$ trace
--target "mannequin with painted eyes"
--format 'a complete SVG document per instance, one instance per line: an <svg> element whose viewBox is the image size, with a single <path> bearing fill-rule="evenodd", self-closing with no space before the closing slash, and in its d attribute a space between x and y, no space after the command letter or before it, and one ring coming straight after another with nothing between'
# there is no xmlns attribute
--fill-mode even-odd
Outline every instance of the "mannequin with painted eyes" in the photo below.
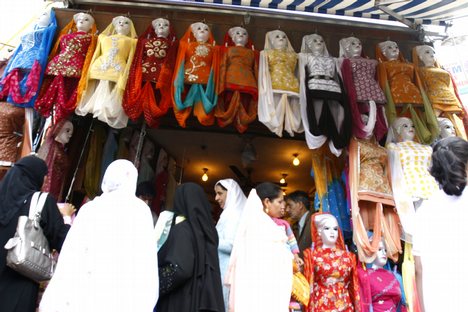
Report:
<svg viewBox="0 0 468 312"><path fill-rule="evenodd" d="M400 240L401 233L400 229L398 216L394 210L395 206L390 180L387 151L385 148L379 145L374 136L370 136L363 139L352 138L349 148L349 169L348 182L351 201L351 206L353 226L353 240L357 248L360 262L370 263L375 257L381 232L388 248L388 253L392 260L397 261L399 255L402 251ZM372 244L369 240L367 234L369 230L373 230L376 236L376 240ZM370 118L366 115L362 115L361 119L365 126Z"/></svg>
<svg viewBox="0 0 468 312"><path fill-rule="evenodd" d="M55 124L49 132L45 142L39 149L38 156L44 160L48 167L48 173L42 188L42 192L49 192L58 202L62 201L62 196L65 179L68 174L69 164L69 157L66 152L65 146L70 140L73 134L74 127L71 121L64 119L63 120Z"/></svg>
<svg viewBox="0 0 468 312"><path fill-rule="evenodd" d="M287 37L283 31L279 30L274 30L266 33L264 50L260 53L259 76L258 82L259 90L258 115L259 121L269 128L269 130L281 137L284 129L290 136L294 136L294 133L299 133L303 132L303 127L301 117L299 102L299 84L297 68L298 57Z"/></svg>
<svg viewBox="0 0 468 312"><path fill-rule="evenodd" d="M21 41L7 65L0 80L0 99L5 98L6 101L20 107L32 108L39 92L47 62L47 58L51 48L57 25L54 10L44 12L38 19L34 27L21 36Z"/></svg>
<svg viewBox="0 0 468 312"><path fill-rule="evenodd" d="M432 149L430 146L421 144L414 141L415 135L415 129L411 119L404 117L400 117L393 122L387 137L387 147L389 155L389 160L391 172L391 179L392 187L395 203L407 240L411 240L411 235L413 230L412 221L416 208L421 204L422 200L428 199L432 194L438 190L438 186L434 178L430 174L428 169L431 163Z"/></svg>
<svg viewBox="0 0 468 312"><path fill-rule="evenodd" d="M458 137L459 136L467 140L466 130L461 119L465 117L465 113L453 80L450 73L440 67L436 60L435 50L431 46L425 45L421 45L413 48L413 61L420 75L424 89L428 97L437 116L442 117L449 118L454 126Z"/></svg>
<svg viewBox="0 0 468 312"><path fill-rule="evenodd" d="M327 139L330 139L329 145L332 152L336 155L340 155L342 148L348 146L351 135L351 116L348 103L346 99L337 67L336 59L330 56L322 36L315 34L303 36L302 42L299 69L300 67L301 89L301 107L302 117L306 133L306 140L310 149L317 149L323 145Z"/></svg>
<svg viewBox="0 0 468 312"><path fill-rule="evenodd" d="M72 20L63 28L55 45L51 52L46 70L46 80L42 87L42 94L35 104L35 109L40 112L43 116L48 117L51 113L53 108L55 120L60 120L66 117L73 112L76 107L79 81L81 77L86 77L88 68L96 46L97 39L95 22L93 17L89 14L81 12L74 15Z"/></svg>
<svg viewBox="0 0 468 312"><path fill-rule="evenodd" d="M143 113L147 124L151 127L158 127L160 117L166 114L172 104L170 90L171 80L174 68L178 45L178 41L169 21L163 18L157 18L149 25L144 33L139 37L135 55L129 75L123 101L123 108L131 120L136 121Z"/></svg>
<svg viewBox="0 0 468 312"><path fill-rule="evenodd" d="M374 134L378 142L387 133L387 126L384 114L384 106L386 102L385 96L376 79L376 69L378 62L375 60L362 57L362 45L360 39L353 37L348 37L340 40L340 58L342 58L341 72L348 97L353 119L353 133L355 137L361 139ZM366 114L376 116L366 124L361 123L360 114Z"/></svg>
<svg viewBox="0 0 468 312"><path fill-rule="evenodd" d="M439 124L440 130L440 134L439 138L441 139L449 137L453 137L457 135L456 134L454 126L450 119L446 118L439 118L441 117L437 118Z"/></svg>
<svg viewBox="0 0 468 312"><path fill-rule="evenodd" d="M224 38L224 45L221 49L221 59L219 71L218 94L218 103L215 109L215 115L220 126L224 127L232 123L241 134L246 131L249 123L255 120L257 116L258 96L257 82L258 76L258 53L254 48L251 41L248 36L247 30L241 27L234 27L229 29Z"/></svg>
<svg viewBox="0 0 468 312"><path fill-rule="evenodd" d="M316 213L311 218L311 224L312 240L314 243L313 249L309 247L304 253L304 275L308 279L311 289L311 295L307 311L350 311L359 310L360 303L359 288L356 267L356 260L354 254L346 250L342 234L337 221L333 215L326 213Z"/></svg>
<svg viewBox="0 0 468 312"><path fill-rule="evenodd" d="M190 25L186 32L180 41L171 91L175 116L180 126L185 127L187 119L191 113L193 108L194 114L202 125L207 126L214 124L214 109L217 103L216 84L218 78L216 69L219 65L219 55L213 36L209 27L204 23L198 22Z"/></svg>
<svg viewBox="0 0 468 312"><path fill-rule="evenodd" d="M86 81L85 81L82 94L78 94L79 104L75 111L78 115L84 116L89 113L114 128L124 128L127 124L128 118L122 108L122 99L136 47L136 32L132 22L128 17L118 16L113 18L112 23L99 35L96 49L92 58Z"/></svg>
<svg viewBox="0 0 468 312"><path fill-rule="evenodd" d="M396 42L391 41L379 42L376 48L376 57L379 62L378 71L379 82L387 97L386 113L388 118L388 122L391 123L396 119L400 111L408 111L414 123L416 131L419 141L428 144L432 142L438 135L438 127L435 115L430 103L421 93L421 85L419 77L414 65L406 61L400 51Z"/></svg>
<svg viewBox="0 0 468 312"><path fill-rule="evenodd" d="M387 251L383 241L379 239L377 255L375 259L372 263L370 268L364 269L358 266L358 273L360 285L361 303L361 312L367 312L372 311L376 312L393 311L397 311L406 312L407 310L405 305L403 288L396 276L399 273L394 273L385 268L387 265Z"/></svg>

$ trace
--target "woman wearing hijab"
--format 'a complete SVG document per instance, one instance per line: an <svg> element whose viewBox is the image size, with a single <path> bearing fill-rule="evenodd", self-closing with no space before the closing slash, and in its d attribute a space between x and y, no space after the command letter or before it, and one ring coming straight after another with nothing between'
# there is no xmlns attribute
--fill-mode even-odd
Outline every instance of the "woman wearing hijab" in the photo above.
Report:
<svg viewBox="0 0 468 312"><path fill-rule="evenodd" d="M32 195L41 189L47 170L46 162L35 156L28 156L19 160L8 172L0 185L0 311L5 312L15 311L24 312L35 311L39 284L32 280L23 276L6 266L7 249L2 248L10 238L14 236L19 216L28 215ZM41 213L40 225L49 243L50 248L60 250L70 227L69 225L65 225L61 214L53 197L48 195ZM65 210L73 211L73 208Z"/></svg>
<svg viewBox="0 0 468 312"><path fill-rule="evenodd" d="M124 160L116 160L109 165L104 175L101 187L104 194L83 205L77 216L64 244L55 273L43 296L39 309L44 312L99 311L127 311L150 312L156 304L158 293L157 255L151 214L147 205L135 196L137 177L137 171L131 162Z"/></svg>
<svg viewBox="0 0 468 312"><path fill-rule="evenodd" d="M211 207L201 187L194 183L186 183L181 185L176 189L174 203L174 215L170 232L166 241L159 251L158 255L160 282L160 298L156 308L157 312L173 312L224 311L223 298L217 251L218 243L218 237L211 214Z"/></svg>
<svg viewBox="0 0 468 312"><path fill-rule="evenodd" d="M233 246L239 223L244 207L246 200L245 196L237 182L232 179L224 179L217 182L214 188L216 194L215 199L223 210L216 226L219 238L218 254L219 258L222 282L224 283L224 280L228 267ZM223 293L225 306L227 311L229 295L229 288L223 285Z"/></svg>

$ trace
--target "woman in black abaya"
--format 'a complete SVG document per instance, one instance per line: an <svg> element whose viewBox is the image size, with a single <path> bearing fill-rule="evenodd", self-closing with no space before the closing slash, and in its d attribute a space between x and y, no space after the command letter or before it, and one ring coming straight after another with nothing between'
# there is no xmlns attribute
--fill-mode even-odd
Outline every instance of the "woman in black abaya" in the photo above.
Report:
<svg viewBox="0 0 468 312"><path fill-rule="evenodd" d="M167 240L158 252L160 287L160 295L156 311L161 312L173 312L224 311L224 307L218 256L217 252L218 242L217 232L211 214L211 207L201 187L193 182L180 185L176 190L174 202L174 215L170 232Z"/></svg>

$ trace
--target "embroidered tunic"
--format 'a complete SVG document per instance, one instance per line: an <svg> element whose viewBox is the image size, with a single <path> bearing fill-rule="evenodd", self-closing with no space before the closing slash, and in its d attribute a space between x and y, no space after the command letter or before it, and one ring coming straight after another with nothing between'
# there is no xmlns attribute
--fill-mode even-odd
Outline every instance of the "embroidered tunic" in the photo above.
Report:
<svg viewBox="0 0 468 312"><path fill-rule="evenodd" d="M397 60L383 62L384 67L387 75L393 100L396 105L409 104L413 104L422 105L423 101L419 90L415 84L415 69L413 64L401 62Z"/></svg>
<svg viewBox="0 0 468 312"><path fill-rule="evenodd" d="M387 195L391 195L392 193L387 174L387 166L388 162L387 155L387 150L377 144L364 140L357 140L358 144L360 159L360 171L358 192L363 191L374 193L379 193Z"/></svg>
<svg viewBox="0 0 468 312"><path fill-rule="evenodd" d="M188 84L207 84L209 76L211 71L213 54L213 46L207 43L196 42L192 42L188 44L187 52L185 56L184 77L184 82Z"/></svg>
<svg viewBox="0 0 468 312"><path fill-rule="evenodd" d="M7 162L6 164L13 163L18 159L18 153L22 140L23 126L25 121L23 108L16 107L6 102L0 102L0 163Z"/></svg>
<svg viewBox="0 0 468 312"><path fill-rule="evenodd" d="M157 83L161 70L161 68L169 51L170 45L166 38L153 38L151 39L146 39L143 44L144 46L143 50L142 63L142 81L151 81Z"/></svg>
<svg viewBox="0 0 468 312"><path fill-rule="evenodd" d="M235 46L237 47L231 47L228 49L226 61L225 60L226 74L225 76L226 80L226 84L228 89L241 90L245 88L250 88L257 89L257 76L255 62L255 58L254 51L251 49Z"/></svg>
<svg viewBox="0 0 468 312"><path fill-rule="evenodd" d="M450 75L448 72L440 68L434 67L423 67L419 69L425 89L433 108L446 112L461 112L462 110L461 104L456 96Z"/></svg>
<svg viewBox="0 0 468 312"><path fill-rule="evenodd" d="M358 102L361 102L373 100L377 103L386 103L386 100L384 94L375 78L376 72L376 67L378 63L376 60L359 57L360 58L350 58L349 60L351 64L353 80Z"/></svg>
<svg viewBox="0 0 468 312"><path fill-rule="evenodd" d="M291 52L275 49L267 52L268 62L270 75L271 79L272 89L275 90L290 91L298 93L299 91L299 83L297 78L294 74L297 62L297 54Z"/></svg>
<svg viewBox="0 0 468 312"><path fill-rule="evenodd" d="M47 28L45 27L38 27L36 26L32 32L29 32L22 36L20 45L21 49L16 55L9 66L12 69L16 68L25 69L31 69L33 65L34 61L36 61L42 52L40 49L43 40L44 32Z"/></svg>
<svg viewBox="0 0 468 312"><path fill-rule="evenodd" d="M335 60L332 57L316 56L309 54L307 56L307 65L306 63L308 78L308 88L311 90L320 90L341 93L341 89L339 84L334 79L336 68Z"/></svg>
<svg viewBox="0 0 468 312"><path fill-rule="evenodd" d="M91 43L92 35L81 31L80 31L63 36L60 42L60 53L53 58L48 64L46 70L46 74L56 76L61 75L65 77L80 78L81 76L82 70L88 49Z"/></svg>

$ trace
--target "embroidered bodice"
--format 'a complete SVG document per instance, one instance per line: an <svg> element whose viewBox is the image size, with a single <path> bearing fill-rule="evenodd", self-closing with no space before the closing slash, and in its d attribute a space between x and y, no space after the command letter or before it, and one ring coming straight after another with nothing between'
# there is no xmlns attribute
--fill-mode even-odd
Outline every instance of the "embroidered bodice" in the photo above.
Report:
<svg viewBox="0 0 468 312"><path fill-rule="evenodd" d="M358 102L374 100L377 103L385 103L386 101L384 94L376 80L376 67L378 63L376 60L359 57L357 58L350 58L352 72L354 85L356 92Z"/></svg>
<svg viewBox="0 0 468 312"><path fill-rule="evenodd" d="M397 143L389 148L394 149L398 153L402 168L407 189L410 196L417 199L428 199L438 188L436 181L430 174L428 169L431 163L432 148L429 146L417 143L413 141L406 141Z"/></svg>
<svg viewBox="0 0 468 312"><path fill-rule="evenodd" d="M148 81L157 82L161 71L161 68L164 63L170 47L170 44L166 38L153 38L149 39L144 39L143 47L142 64L142 77L143 81Z"/></svg>
<svg viewBox="0 0 468 312"><path fill-rule="evenodd" d="M448 72L440 68L434 67L423 67L418 70L421 74L421 78L425 86L425 89L431 103L434 107L443 111L462 111L462 107L455 94L450 75Z"/></svg>
<svg viewBox="0 0 468 312"><path fill-rule="evenodd" d="M319 56L315 56L311 54L307 54L307 58L306 65L308 80L308 88L311 90L321 90L334 92L341 93L341 89L339 83L336 81L334 79L336 71L336 66L335 59L331 57Z"/></svg>
<svg viewBox="0 0 468 312"><path fill-rule="evenodd" d="M31 69L34 61L38 59L40 51L40 47L43 39L44 31L48 28L44 27L38 27L36 26L33 31L27 33L21 36L21 40L20 45L21 50L17 53L10 66L11 69L17 68L26 69Z"/></svg>
<svg viewBox="0 0 468 312"><path fill-rule="evenodd" d="M255 72L255 58L254 51L250 49L243 47L230 47L227 53L226 68L226 82L228 85L231 84L238 86L245 86L255 88L257 88L257 76Z"/></svg>
<svg viewBox="0 0 468 312"><path fill-rule="evenodd" d="M23 133L23 127L25 120L24 116L25 112L24 108L17 107L5 102L0 102L0 162L9 162L13 163L17 160Z"/></svg>
<svg viewBox="0 0 468 312"><path fill-rule="evenodd" d="M47 65L46 74L56 76L61 75L65 77L80 78L81 76L82 70L88 49L91 43L92 35L81 31L79 31L74 33L65 35L61 38L60 45L60 53L53 58Z"/></svg>
<svg viewBox="0 0 468 312"><path fill-rule="evenodd" d="M268 63L272 86L272 90L277 90L290 91L298 93L299 91L299 83L298 79L295 74L296 67L298 58L296 53L275 49L267 51Z"/></svg>
<svg viewBox="0 0 468 312"><path fill-rule="evenodd" d="M370 141L358 139L359 162L360 170L358 191L363 191L391 195L392 193L388 178L387 172L388 158L386 149Z"/></svg>
<svg viewBox="0 0 468 312"><path fill-rule="evenodd" d="M207 84L211 70L213 57L213 45L206 43L193 42L189 43L185 57L184 74L184 82L188 84Z"/></svg>
<svg viewBox="0 0 468 312"><path fill-rule="evenodd" d="M422 98L420 92L418 88L414 83L415 79L415 70L413 64L401 62L397 60L389 61L383 63L386 71L388 81L390 86L390 90L395 104L423 104Z"/></svg>
<svg viewBox="0 0 468 312"><path fill-rule="evenodd" d="M394 275L390 272L384 269L369 269L368 272L373 312L378 312L397 311L397 308L401 300L402 295L400 285L398 281Z"/></svg>
<svg viewBox="0 0 468 312"><path fill-rule="evenodd" d="M100 56L91 64L90 71L90 79L108 80L116 82L124 72L130 52L134 44L135 39L133 39L127 36L118 34L109 36L101 34L99 37L101 48Z"/></svg>

